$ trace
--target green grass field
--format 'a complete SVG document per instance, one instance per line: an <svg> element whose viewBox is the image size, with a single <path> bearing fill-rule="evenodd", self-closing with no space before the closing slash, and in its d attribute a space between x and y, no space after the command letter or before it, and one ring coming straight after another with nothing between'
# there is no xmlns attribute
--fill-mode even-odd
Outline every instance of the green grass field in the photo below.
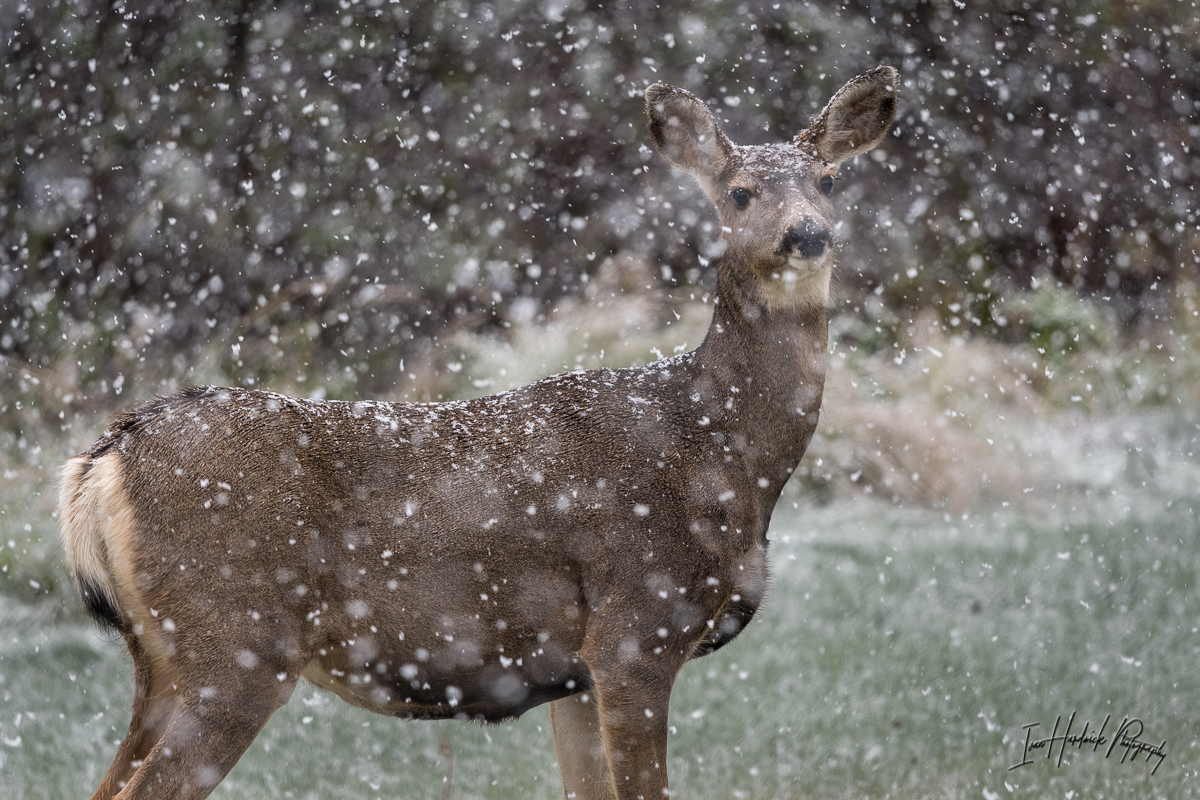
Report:
<svg viewBox="0 0 1200 800"><path fill-rule="evenodd" d="M773 587L766 606L738 642L685 668L673 696L669 769L675 796L700 798L1179 798L1200 797L1200 492L1179 497L1142 487L1055 496L1053 504L964 514L902 508L867 498L814 507L782 502L772 529ZM360 712L304 686L270 724L214 796L300 798L441 798L452 751L451 798L559 797L560 791L546 710L538 708L516 723L499 726L402 722ZM76 614L63 587L46 588L35 603L15 592L0 594L0 796L26 799L87 797L101 778L126 727L133 679L120 642L100 634ZM1026 724L1038 722L1033 738L1048 736L1057 716L1074 714L1076 735L1112 716L1105 732L1110 740L1125 717L1141 719L1141 741L1165 746L1165 759L1122 760L1123 748L1073 748L1036 751L1022 768Z"/></svg>

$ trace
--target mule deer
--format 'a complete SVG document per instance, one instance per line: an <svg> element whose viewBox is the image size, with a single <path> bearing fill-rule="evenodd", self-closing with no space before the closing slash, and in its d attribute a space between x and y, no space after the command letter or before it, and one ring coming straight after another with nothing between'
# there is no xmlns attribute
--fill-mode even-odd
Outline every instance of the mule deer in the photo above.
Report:
<svg viewBox="0 0 1200 800"><path fill-rule="evenodd" d="M650 134L665 160L694 176L719 212L723 240L712 325L697 350L639 368L568 373L477 400L440 403L322 402L234 388L195 387L152 401L117 419L87 452L66 462L59 505L65 548L87 610L122 634L136 670L132 722L95 798L203 798L224 777L302 677L363 709L403 718L502 720L549 702L556 752L567 798L660 798L667 795L666 757L669 695L682 665L731 641L755 614L767 587L766 532L774 504L814 433L823 389L833 208L829 198L839 162L877 146L891 125L898 95L895 69L882 66L850 81L791 143L736 147L696 96L661 83L645 95Z"/></svg>

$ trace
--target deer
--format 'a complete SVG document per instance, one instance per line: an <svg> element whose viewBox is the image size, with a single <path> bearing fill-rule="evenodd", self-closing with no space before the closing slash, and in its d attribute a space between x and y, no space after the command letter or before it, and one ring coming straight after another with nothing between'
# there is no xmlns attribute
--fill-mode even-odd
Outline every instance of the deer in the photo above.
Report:
<svg viewBox="0 0 1200 800"><path fill-rule="evenodd" d="M773 508L814 435L823 393L834 229L833 182L841 163L878 145L890 130L898 103L898 73L884 65L848 81L790 142L734 145L703 102L688 91L657 82L644 92L649 135L668 164L694 177L720 218L712 324L696 349L640 367L569 372L478 399L428 403L311 400L251 389L192 386L118 416L87 451L65 462L58 507L64 549L86 611L123 638L136 675L130 727L94 798L198 800L214 790L302 678L364 710L401 718L501 721L547 703L565 798L584 800L645 800L670 796L666 769L669 698L682 666L727 644L743 630L761 604L768 585L767 534Z"/></svg>

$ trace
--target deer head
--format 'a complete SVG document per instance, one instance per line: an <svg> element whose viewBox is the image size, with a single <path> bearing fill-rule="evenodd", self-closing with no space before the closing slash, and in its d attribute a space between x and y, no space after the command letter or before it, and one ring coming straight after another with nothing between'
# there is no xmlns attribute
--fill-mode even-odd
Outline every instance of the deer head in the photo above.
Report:
<svg viewBox="0 0 1200 800"><path fill-rule="evenodd" d="M896 111L898 79L895 69L883 65L847 83L804 130L787 143L738 147L721 131L709 109L691 93L659 82L645 92L650 132L661 155L674 166L693 175L719 213L726 260L738 285L752 286L752 296L769 308L825 302L828 296L830 247L835 215L831 199L839 164L878 145L891 125Z"/></svg>

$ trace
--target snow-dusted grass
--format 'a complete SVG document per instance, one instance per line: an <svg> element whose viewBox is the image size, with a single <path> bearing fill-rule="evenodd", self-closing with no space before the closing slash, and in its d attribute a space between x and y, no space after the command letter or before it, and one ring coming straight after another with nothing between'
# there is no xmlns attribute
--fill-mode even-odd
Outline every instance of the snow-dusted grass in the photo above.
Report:
<svg viewBox="0 0 1200 800"><path fill-rule="evenodd" d="M1036 343L1011 345L955 336L927 320L912 324L902 347L869 349L836 319L821 427L771 526L774 587L757 619L734 644L684 669L672 700L669 770L679 798L1200 797L1200 601L1196 583L1200 565L1200 369L1194 325L1135 342L1039 354ZM61 559L53 510L56 465L91 441L106 421L76 419L39 438L28 425L0 454L0 798L86 797L97 785L126 727L133 678L121 644L86 625ZM303 685L214 795L218 797L440 798L448 765L452 764L451 798L558 797L560 792L546 710L502 726L401 722L367 714ZM615 265L587 296L540 317L531 306L506 341L469 334L454 337L429 363L407 366L428 383L397 386L396 396L480 395L568 368L638 364L700 341L710 309L686 296L668 298L629 290L643 284L635 266ZM1143 741L1167 746L1160 769L1087 750L1009 770L1022 759L1023 725L1040 721L1039 734L1073 712L1094 729L1110 714L1109 737L1126 715L1144 721ZM118 407L143 400L125 393Z"/></svg>
<svg viewBox="0 0 1200 800"><path fill-rule="evenodd" d="M696 663L680 683L675 719L701 764L674 750L686 767L674 769L677 785L698 797L705 782L727 775L751 797L1063 797L1200 797L1196 773L1200 687L1193 664L1199 649L1200 496L1167 507L1162 498L1125 496L1118 499L1081 498L1080 504L1034 515L1004 512L962 516L838 504L789 516L777 523L776 582L764 617L720 664ZM1040 761L1010 772L1022 759L1023 725L1041 721L1044 736L1058 714L1077 712L1076 734L1089 719L1094 729L1110 713L1109 736L1126 715L1145 721L1144 740L1167 741L1168 758L1153 777L1144 762L1119 764L1119 755L1068 752L1062 768ZM689 703L706 712L693 725L687 712ZM712 747L712 736L741 748Z"/></svg>
<svg viewBox="0 0 1200 800"><path fill-rule="evenodd" d="M965 514L900 508L873 500L839 501L822 507L781 505L772 529L773 588L759 617L730 647L685 667L673 695L669 768L677 797L811 798L1200 797L1200 675L1195 666L1200 655L1200 492L1170 498L1141 488L1081 494L1035 513L1010 509ZM452 751L451 798L559 797L547 712L538 708L516 723L494 726L396 721L352 709L332 697L303 686L269 725L214 797L439 798ZM120 644L78 623L54 624L53 614L8 599L0 643L0 768L9 797L38 798L84 797L98 781L127 725L131 678ZM1143 741L1166 744L1167 757L1154 775L1144 760L1121 763L1120 753L1068 750L1061 765L1042 759L1010 772L1022 759L1025 724L1041 722L1040 734L1073 712L1093 730L1110 714L1109 737L1126 715L1144 721Z"/></svg>

